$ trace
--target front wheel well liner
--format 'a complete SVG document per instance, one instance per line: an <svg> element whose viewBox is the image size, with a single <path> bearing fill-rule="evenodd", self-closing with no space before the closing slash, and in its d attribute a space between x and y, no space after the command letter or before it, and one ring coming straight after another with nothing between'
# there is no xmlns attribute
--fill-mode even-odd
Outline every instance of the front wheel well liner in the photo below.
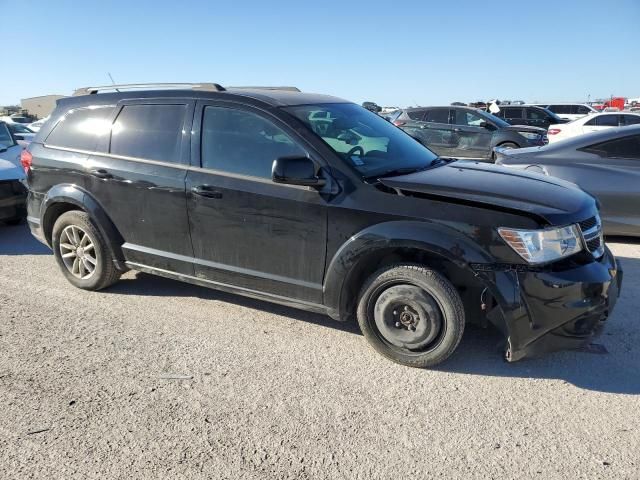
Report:
<svg viewBox="0 0 640 480"><path fill-rule="evenodd" d="M464 269L442 255L430 251L412 247L389 247L379 249L362 256L351 268L343 284L340 297L340 320L348 320L354 316L361 287L372 274L386 266L396 264L416 264L431 268L444 275L456 288L462 297L468 321L484 323L480 309L480 297L485 285L470 270Z"/></svg>

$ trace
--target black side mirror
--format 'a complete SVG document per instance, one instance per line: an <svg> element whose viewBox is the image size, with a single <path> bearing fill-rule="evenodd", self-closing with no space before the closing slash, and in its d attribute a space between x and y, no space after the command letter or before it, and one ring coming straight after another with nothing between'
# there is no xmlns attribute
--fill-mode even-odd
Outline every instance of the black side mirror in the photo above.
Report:
<svg viewBox="0 0 640 480"><path fill-rule="evenodd" d="M307 157L290 156L288 157L281 157L274 160L272 167L272 179L274 183L319 187L321 187L327 182L316 175L316 167L312 160Z"/></svg>

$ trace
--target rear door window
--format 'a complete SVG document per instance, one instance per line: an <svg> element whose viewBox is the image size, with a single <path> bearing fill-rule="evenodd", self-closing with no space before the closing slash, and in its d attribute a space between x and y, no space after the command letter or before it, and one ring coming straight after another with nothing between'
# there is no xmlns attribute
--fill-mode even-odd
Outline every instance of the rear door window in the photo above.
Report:
<svg viewBox="0 0 640 480"><path fill-rule="evenodd" d="M621 124L624 125L632 125L639 124L640 122L640 116L636 115L621 115L622 120Z"/></svg>
<svg viewBox="0 0 640 480"><path fill-rule="evenodd" d="M619 123L618 115L612 114L608 115L600 115L596 116L585 123L585 126L600 126L613 127L617 127Z"/></svg>
<svg viewBox="0 0 640 480"><path fill-rule="evenodd" d="M438 109L430 109L426 111L425 120L426 122L448 124L449 122L449 109L445 108L440 108Z"/></svg>
<svg viewBox="0 0 640 480"><path fill-rule="evenodd" d="M571 106L569 105L552 105L548 107L551 111L557 114L571 114Z"/></svg>
<svg viewBox="0 0 640 480"><path fill-rule="evenodd" d="M180 153L182 134L187 106L183 104L165 104L159 105L138 104L134 105L125 105L118 115L113 125L109 153L116 155L167 162L174 163L180 163L181 157Z"/></svg>
<svg viewBox="0 0 640 480"><path fill-rule="evenodd" d="M70 110L56 125L45 140L45 144L77 150L91 151L95 150L98 140L108 135L110 128L109 120L115 106L92 106L83 108L75 109Z"/></svg>
<svg viewBox="0 0 640 480"><path fill-rule="evenodd" d="M504 111L505 111L504 118L512 120L517 119L522 119L523 115L522 108L506 107L505 106Z"/></svg>

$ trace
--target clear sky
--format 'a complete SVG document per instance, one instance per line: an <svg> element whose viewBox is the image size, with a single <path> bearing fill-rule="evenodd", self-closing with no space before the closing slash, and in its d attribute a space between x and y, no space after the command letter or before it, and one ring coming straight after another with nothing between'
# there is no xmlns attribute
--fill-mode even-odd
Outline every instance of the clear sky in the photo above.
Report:
<svg viewBox="0 0 640 480"><path fill-rule="evenodd" d="M0 0L4 51L0 72L0 105L17 103L21 98L55 93L70 94L75 87L109 84L108 71L118 83L173 81L212 81L227 85L294 85L306 91L332 94L358 102L370 99L382 105L443 104L493 98L532 101L571 101L615 95L640 97L640 0L449 0L445 1L381 0L310 0L142 1Z"/></svg>

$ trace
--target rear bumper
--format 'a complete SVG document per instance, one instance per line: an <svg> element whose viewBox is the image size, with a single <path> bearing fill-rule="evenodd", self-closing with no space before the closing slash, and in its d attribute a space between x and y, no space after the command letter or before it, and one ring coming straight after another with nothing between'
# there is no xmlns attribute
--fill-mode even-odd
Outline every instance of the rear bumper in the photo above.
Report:
<svg viewBox="0 0 640 480"><path fill-rule="evenodd" d="M4 181L0 182L0 221L18 218L26 216L26 205L27 191L20 181L14 180L16 181Z"/></svg>
<svg viewBox="0 0 640 480"><path fill-rule="evenodd" d="M525 357L535 357L547 352L577 348L591 341L602 329L614 308L620 293L623 274L621 266L607 248L602 259L561 271L510 271L496 273L492 287L497 306L489 315L489 319L501 329L507 338L505 356L508 361L516 361Z"/></svg>

